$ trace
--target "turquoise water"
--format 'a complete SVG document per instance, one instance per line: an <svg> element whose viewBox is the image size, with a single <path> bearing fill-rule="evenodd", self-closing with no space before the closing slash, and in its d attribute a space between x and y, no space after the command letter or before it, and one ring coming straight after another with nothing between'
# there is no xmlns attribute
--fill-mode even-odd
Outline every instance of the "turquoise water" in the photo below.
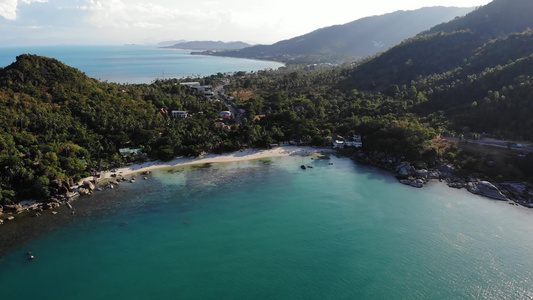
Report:
<svg viewBox="0 0 533 300"><path fill-rule="evenodd" d="M148 180L122 186L79 201L107 202L106 206L80 217L69 226L45 235L9 252L0 263L0 288L4 299L333 299L532 299L533 293L533 211L434 184L421 190L403 186L387 173L354 163L350 159L334 157L330 160L312 160L307 157L290 157L164 170L153 173ZM29 262L24 254L32 250L38 259ZM301 170L300 164L313 165L313 169Z"/></svg>
<svg viewBox="0 0 533 300"><path fill-rule="evenodd" d="M181 78L189 76L200 77L207 76L218 73L241 71L256 71L266 69L276 69L284 65L276 62L209 56L189 55L190 51L184 50L164 49L152 46L121 45L123 46L56 46L0 47L0 67L4 67L15 61L18 55L27 53L55 58L70 66L77 68L91 77L111 82L126 83L150 83L157 78Z"/></svg>

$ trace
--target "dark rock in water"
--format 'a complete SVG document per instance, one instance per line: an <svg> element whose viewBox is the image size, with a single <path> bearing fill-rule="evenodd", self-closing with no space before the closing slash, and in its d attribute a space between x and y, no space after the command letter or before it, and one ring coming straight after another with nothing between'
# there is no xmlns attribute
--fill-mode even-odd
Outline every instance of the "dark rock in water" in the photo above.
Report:
<svg viewBox="0 0 533 300"><path fill-rule="evenodd" d="M424 185L424 181L422 179L418 179L414 181L409 185L416 188L422 188Z"/></svg>
<svg viewBox="0 0 533 300"><path fill-rule="evenodd" d="M307 168L313 168L313 166L307 166Z"/></svg>
<svg viewBox="0 0 533 300"><path fill-rule="evenodd" d="M302 167L300 168L304 170L308 168L304 165L299 166Z"/></svg>
<svg viewBox="0 0 533 300"><path fill-rule="evenodd" d="M453 188L460 189L464 187L463 183L459 182L451 182L447 184L449 187Z"/></svg>
<svg viewBox="0 0 533 300"><path fill-rule="evenodd" d="M412 181L412 180L407 179L403 179L399 181L401 182L400 183L404 184L405 185L411 185Z"/></svg>

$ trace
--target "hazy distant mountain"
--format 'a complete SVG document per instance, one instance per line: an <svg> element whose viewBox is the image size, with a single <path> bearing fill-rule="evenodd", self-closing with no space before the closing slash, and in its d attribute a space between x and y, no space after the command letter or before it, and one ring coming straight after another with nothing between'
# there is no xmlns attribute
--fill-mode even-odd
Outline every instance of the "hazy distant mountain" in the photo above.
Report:
<svg viewBox="0 0 533 300"><path fill-rule="evenodd" d="M190 42L185 42L177 43L171 46L165 47L166 48L184 49L193 50L207 50L211 51L232 50L237 50L252 46L251 45L243 42L233 42L211 41L192 41Z"/></svg>
<svg viewBox="0 0 533 300"><path fill-rule="evenodd" d="M405 39L411 37L440 23L448 21L471 12L474 8L438 7L429 7L411 11L399 11L383 15L363 18L350 23L323 28L304 35L270 45L259 45L236 51L226 51L217 55L253 58L268 58L273 59L285 56L310 55L321 56L350 56L357 58L368 56L384 51L398 44Z"/></svg>
<svg viewBox="0 0 533 300"><path fill-rule="evenodd" d="M165 47L172 46L176 44L183 43L187 42L187 40L175 40L173 41L163 41L158 43L157 45L161 47Z"/></svg>

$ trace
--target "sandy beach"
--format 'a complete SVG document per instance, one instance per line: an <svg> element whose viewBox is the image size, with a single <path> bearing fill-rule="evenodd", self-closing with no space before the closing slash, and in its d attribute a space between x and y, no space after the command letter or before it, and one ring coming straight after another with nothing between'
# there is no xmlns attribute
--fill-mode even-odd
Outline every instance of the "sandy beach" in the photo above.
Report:
<svg viewBox="0 0 533 300"><path fill-rule="evenodd" d="M107 171L102 173L100 180L110 179L112 174L118 174L122 176L126 176L138 173L155 170L182 166L203 164L212 163L226 163L274 157L295 156L295 155L306 156L328 152L334 152L333 149L307 147L289 146L284 146L266 150L248 149L231 153L219 154L209 154L196 158L179 157L167 162L159 161L152 161L139 164L135 164L121 168L117 168L115 172Z"/></svg>

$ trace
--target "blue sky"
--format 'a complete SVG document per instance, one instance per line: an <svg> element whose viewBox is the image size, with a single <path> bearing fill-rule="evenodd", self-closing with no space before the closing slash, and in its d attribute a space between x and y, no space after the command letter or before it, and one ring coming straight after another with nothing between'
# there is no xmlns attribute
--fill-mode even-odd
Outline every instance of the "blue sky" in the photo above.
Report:
<svg viewBox="0 0 533 300"><path fill-rule="evenodd" d="M311 1L307 0L198 0L194 1L174 0L152 0L148 1L132 0L0 0L0 46L72 44L95 44L154 43L171 40L206 40L239 41L268 44L301 35L322 27L347 23L366 16L378 15L399 10L409 10L431 6L450 6L473 7L487 4L491 0L374 0L370 1L348 0Z"/></svg>

